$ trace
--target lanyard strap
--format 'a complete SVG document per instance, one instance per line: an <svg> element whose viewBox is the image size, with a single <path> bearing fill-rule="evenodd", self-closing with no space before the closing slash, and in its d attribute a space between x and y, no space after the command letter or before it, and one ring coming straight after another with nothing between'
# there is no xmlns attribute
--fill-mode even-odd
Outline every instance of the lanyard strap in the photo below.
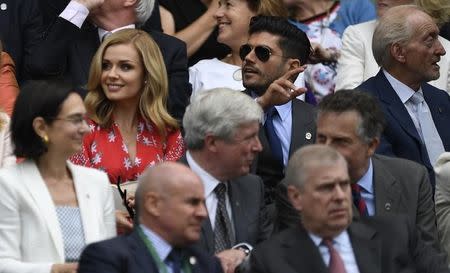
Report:
<svg viewBox="0 0 450 273"><path fill-rule="evenodd" d="M151 242L144 233L141 228L142 227L137 227L137 230L140 237L144 242L150 254L153 258L157 264L158 270L161 273L168 273L168 269L167 265L163 262L156 251L156 250ZM187 260L188 259L183 259L182 264L182 269L184 273L192 273L191 268Z"/></svg>

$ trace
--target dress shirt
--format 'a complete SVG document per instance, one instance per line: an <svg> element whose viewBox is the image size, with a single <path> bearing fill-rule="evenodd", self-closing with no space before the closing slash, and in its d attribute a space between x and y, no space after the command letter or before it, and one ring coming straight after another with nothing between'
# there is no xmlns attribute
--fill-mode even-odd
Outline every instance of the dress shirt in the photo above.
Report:
<svg viewBox="0 0 450 273"><path fill-rule="evenodd" d="M339 254L342 259L347 273L359 273L358 265L357 265L350 239L348 235L347 231L343 231L343 232L333 239L333 246ZM327 266L329 265L330 259L329 249L322 243L323 238L321 238L312 233L308 233L313 242L317 246L325 264Z"/></svg>
<svg viewBox="0 0 450 273"><path fill-rule="evenodd" d="M89 14L89 10L83 5L75 1L70 1L69 3L59 16L60 17L70 22L80 28L86 19Z"/></svg>
<svg viewBox="0 0 450 273"><path fill-rule="evenodd" d="M205 193L205 204L207 209L210 222L213 230L215 226L215 222L217 207L218 200L214 192L215 187L220 183L222 183L207 172L200 166L198 165L187 150L186 155L187 161L192 171L198 175L201 179L204 187ZM234 224L229 196L227 193L225 197L226 199L226 209L231 223L233 235L234 233L235 235ZM227 191L230 189L226 182Z"/></svg>
<svg viewBox="0 0 450 273"><path fill-rule="evenodd" d="M162 261L167 264L166 259L172 250L172 246L162 238L151 230L142 224L140 224L140 227L147 238L152 244L155 250L161 261ZM171 266L167 266L168 273L173 273L173 270Z"/></svg>
<svg viewBox="0 0 450 273"><path fill-rule="evenodd" d="M366 204L368 215L371 216L375 215L375 200L373 182L373 168L372 161L373 160L369 159L369 165L368 169L365 174L361 177L357 183L360 186L361 190L361 196L364 200Z"/></svg>

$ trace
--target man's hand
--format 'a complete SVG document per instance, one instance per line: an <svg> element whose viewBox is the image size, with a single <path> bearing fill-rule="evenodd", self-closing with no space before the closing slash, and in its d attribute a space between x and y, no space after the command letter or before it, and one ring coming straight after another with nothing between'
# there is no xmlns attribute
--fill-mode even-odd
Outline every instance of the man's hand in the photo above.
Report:
<svg viewBox="0 0 450 273"><path fill-rule="evenodd" d="M116 210L115 212L116 220L116 225L118 230L125 232L129 232L133 229L133 225L132 221L129 217L129 216L128 212L120 210Z"/></svg>
<svg viewBox="0 0 450 273"><path fill-rule="evenodd" d="M272 106L276 105L280 105L284 104L302 94L306 92L306 88L298 88L293 84L292 79L295 75L303 72L306 68L306 65L287 71L283 76L276 80L271 84L263 95L256 100L264 110Z"/></svg>
<svg viewBox="0 0 450 273"><path fill-rule="evenodd" d="M221 263L222 268L224 272L225 273L234 273L235 270L237 266L243 262L246 257L246 255L244 251L239 249L230 249L222 251L216 254L216 257L218 257Z"/></svg>
<svg viewBox="0 0 450 273"><path fill-rule="evenodd" d="M65 263L63 264L53 264L51 268L51 273L76 273L78 268L78 263Z"/></svg>
<svg viewBox="0 0 450 273"><path fill-rule="evenodd" d="M98 7L104 3L104 0L73 0L83 5L90 11Z"/></svg>

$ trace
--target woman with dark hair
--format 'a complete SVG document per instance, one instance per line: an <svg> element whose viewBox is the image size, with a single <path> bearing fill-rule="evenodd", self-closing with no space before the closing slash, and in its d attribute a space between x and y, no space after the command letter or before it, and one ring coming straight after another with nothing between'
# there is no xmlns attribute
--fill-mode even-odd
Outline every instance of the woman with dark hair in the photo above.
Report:
<svg viewBox="0 0 450 273"><path fill-rule="evenodd" d="M84 118L86 112L81 96L70 87L58 82L34 81L24 86L16 101L11 123L12 140L15 145L15 155L27 159L22 163L0 170L0 272L9 273L35 272L50 273L76 272L77 266L76 262L86 244L115 236L114 206L111 189L105 174L97 170L74 165L67 160L70 156L81 150L83 137L89 130Z"/></svg>

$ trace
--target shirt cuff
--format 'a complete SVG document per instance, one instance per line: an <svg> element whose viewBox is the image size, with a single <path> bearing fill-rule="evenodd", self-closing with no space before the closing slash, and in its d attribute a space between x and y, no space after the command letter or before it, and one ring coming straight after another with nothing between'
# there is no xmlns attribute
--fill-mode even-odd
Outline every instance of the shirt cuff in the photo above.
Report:
<svg viewBox="0 0 450 273"><path fill-rule="evenodd" d="M80 28L86 19L89 14L89 10L83 5L75 1L70 1L69 3L63 11L59 16L64 19L70 22Z"/></svg>

